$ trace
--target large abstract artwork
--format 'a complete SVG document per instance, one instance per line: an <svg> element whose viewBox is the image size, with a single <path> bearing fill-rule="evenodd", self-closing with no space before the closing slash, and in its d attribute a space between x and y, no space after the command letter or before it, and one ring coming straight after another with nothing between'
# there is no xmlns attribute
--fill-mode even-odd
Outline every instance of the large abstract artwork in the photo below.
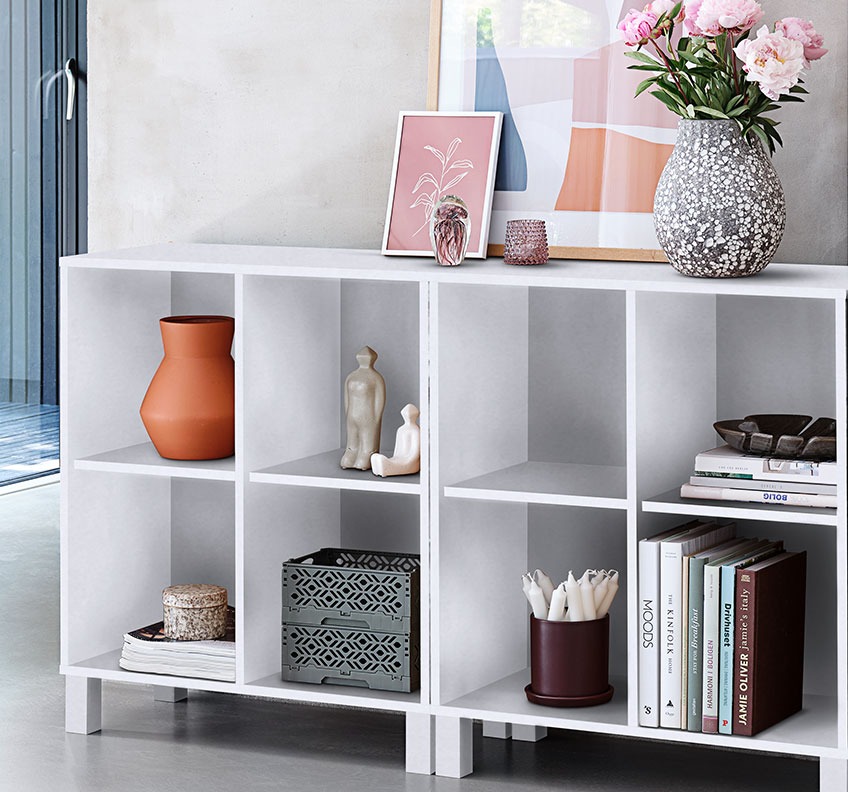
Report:
<svg viewBox="0 0 848 792"><path fill-rule="evenodd" d="M523 217L545 219L553 256L661 260L652 220L653 191L675 142L677 118L650 95L633 96L644 74L626 69L630 62L615 26L633 3L622 0L441 0L441 34L439 42L438 103L439 110L498 110L504 114L489 241L496 246L503 243L506 220Z"/></svg>

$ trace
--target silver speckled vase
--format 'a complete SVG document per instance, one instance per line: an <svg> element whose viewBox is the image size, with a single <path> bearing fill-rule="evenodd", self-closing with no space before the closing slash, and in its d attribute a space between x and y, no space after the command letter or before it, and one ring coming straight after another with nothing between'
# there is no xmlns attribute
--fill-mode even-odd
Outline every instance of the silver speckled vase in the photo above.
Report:
<svg viewBox="0 0 848 792"><path fill-rule="evenodd" d="M654 224L659 242L672 266L683 275L699 277L738 277L756 274L770 262L781 240L785 224L785 197L777 174L758 141L752 143L742 138L738 125L731 120L680 120L676 145L660 177L654 200Z"/></svg>

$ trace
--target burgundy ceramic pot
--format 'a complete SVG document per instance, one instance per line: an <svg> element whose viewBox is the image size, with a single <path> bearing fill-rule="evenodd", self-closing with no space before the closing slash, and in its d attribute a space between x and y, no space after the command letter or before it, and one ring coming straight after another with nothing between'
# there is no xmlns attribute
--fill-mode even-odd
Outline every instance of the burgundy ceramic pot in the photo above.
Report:
<svg viewBox="0 0 848 792"><path fill-rule="evenodd" d="M549 706L571 707L596 705L609 701L613 694L608 678L609 656L609 615L591 621L567 622L540 620L531 615L531 682L525 690L529 701Z"/></svg>

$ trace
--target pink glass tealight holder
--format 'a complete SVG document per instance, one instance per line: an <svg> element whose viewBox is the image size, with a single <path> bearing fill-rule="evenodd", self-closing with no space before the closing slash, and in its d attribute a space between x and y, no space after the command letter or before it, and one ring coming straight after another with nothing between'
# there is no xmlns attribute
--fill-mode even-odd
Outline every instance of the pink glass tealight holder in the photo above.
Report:
<svg viewBox="0 0 848 792"><path fill-rule="evenodd" d="M507 220L506 227L504 249L504 263L515 265L535 265L547 263L549 256L545 221L534 219Z"/></svg>

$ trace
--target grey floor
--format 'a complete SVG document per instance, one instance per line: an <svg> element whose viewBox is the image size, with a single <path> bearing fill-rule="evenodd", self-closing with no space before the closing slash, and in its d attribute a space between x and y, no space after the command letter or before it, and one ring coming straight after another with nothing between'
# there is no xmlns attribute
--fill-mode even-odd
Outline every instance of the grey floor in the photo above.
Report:
<svg viewBox="0 0 848 792"><path fill-rule="evenodd" d="M403 718L391 714L286 704L223 694L191 693L189 700L175 705L153 701L149 687L105 682L103 732L88 737L64 734L63 725L63 682L58 673L58 486L52 485L0 497L0 608L4 624L0 662L0 787L3 792L157 792L162 789L195 792L274 790L381 792L385 790L492 792L683 790L690 792L811 792L818 788L818 764L812 761L557 731L537 744L505 742L475 736L475 774L463 780L407 775L403 772Z"/></svg>

